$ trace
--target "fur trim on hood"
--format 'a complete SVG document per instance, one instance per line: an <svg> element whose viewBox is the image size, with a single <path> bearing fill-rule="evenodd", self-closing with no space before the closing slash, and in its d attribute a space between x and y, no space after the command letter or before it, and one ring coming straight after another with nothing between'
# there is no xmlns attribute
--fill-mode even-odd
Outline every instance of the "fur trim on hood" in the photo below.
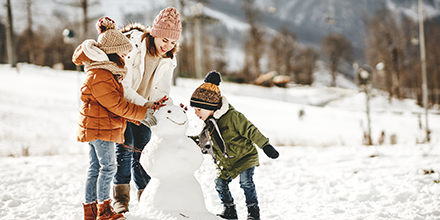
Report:
<svg viewBox="0 0 440 220"><path fill-rule="evenodd" d="M146 33L149 32L150 28L138 22L133 22L135 23L130 23L125 26L125 27L118 29L123 33L125 33L137 29L135 30L141 31Z"/></svg>
<svg viewBox="0 0 440 220"><path fill-rule="evenodd" d="M138 22L133 22L135 23L130 23L128 24L124 27L119 29L124 35L130 39L131 34L135 31L139 31L144 33L142 37L143 40L147 34L151 32L150 31L151 27L148 27Z"/></svg>
<svg viewBox="0 0 440 220"><path fill-rule="evenodd" d="M222 105L219 109L214 112L213 116L215 119L219 119L222 116L229 110L229 103L225 96L222 96Z"/></svg>

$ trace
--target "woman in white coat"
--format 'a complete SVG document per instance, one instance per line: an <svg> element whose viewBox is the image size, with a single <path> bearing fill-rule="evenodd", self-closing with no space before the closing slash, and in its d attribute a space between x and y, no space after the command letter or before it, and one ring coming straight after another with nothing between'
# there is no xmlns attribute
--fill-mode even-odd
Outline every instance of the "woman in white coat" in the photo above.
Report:
<svg viewBox="0 0 440 220"><path fill-rule="evenodd" d="M180 37L182 28L179 14L177 10L171 6L162 10L156 17L151 28L148 28L139 23L135 23L129 24L120 31L129 38L133 46L133 50L125 57L126 65L128 69L128 73L122 82L124 89L124 95L125 99L135 104L150 107L156 102L162 103L169 97L173 74L177 62L175 56L178 50L178 41ZM113 192L114 202L114 210L118 213L124 213L129 211L130 189L131 175L138 191L137 196L138 201L141 194L151 178L140 165L139 160L142 150L149 141L151 136L151 132L150 128L143 124L137 125L128 121L126 130L124 134L125 138L125 143L116 146L117 172L113 180L114 184Z"/></svg>

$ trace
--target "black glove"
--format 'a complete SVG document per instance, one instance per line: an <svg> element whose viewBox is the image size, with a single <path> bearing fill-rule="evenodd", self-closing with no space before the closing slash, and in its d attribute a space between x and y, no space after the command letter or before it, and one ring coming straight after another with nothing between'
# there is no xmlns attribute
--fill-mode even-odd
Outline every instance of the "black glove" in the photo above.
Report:
<svg viewBox="0 0 440 220"><path fill-rule="evenodd" d="M279 152L271 145L269 144L264 147L263 148L264 153L270 158L274 159L278 158L279 154Z"/></svg>

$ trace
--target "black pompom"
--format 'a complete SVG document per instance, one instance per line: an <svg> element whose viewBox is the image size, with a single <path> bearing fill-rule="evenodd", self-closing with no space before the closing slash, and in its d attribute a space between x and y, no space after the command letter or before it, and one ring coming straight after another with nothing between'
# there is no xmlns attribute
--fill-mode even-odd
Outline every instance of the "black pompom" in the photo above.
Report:
<svg viewBox="0 0 440 220"><path fill-rule="evenodd" d="M219 85L221 81L221 77L220 73L219 73L215 71L213 71L209 72L206 76L205 75L204 82L208 83L212 83L218 86L219 86Z"/></svg>

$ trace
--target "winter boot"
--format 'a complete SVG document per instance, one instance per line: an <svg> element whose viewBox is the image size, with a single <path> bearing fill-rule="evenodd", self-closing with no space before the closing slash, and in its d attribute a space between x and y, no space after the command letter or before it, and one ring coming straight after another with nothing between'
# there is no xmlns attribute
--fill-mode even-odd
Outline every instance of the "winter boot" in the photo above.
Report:
<svg viewBox="0 0 440 220"><path fill-rule="evenodd" d="M224 209L222 213L216 215L224 219L238 219L237 212L234 204L224 204Z"/></svg>
<svg viewBox="0 0 440 220"><path fill-rule="evenodd" d="M248 213L247 220L260 220L260 212L259 207L256 203L255 205L248 206L247 209L248 209Z"/></svg>
<svg viewBox="0 0 440 220"><path fill-rule="evenodd" d="M145 189L140 189L139 191L138 189L137 196L138 202L140 202L140 199L142 194L144 190Z"/></svg>
<svg viewBox="0 0 440 220"><path fill-rule="evenodd" d="M96 200L95 202L87 204L83 204L84 212L84 220L96 220L97 214L97 205Z"/></svg>
<svg viewBox="0 0 440 220"><path fill-rule="evenodd" d="M113 211L113 207L111 207L111 199L104 201L103 204L98 203L97 205L97 209L98 213L96 220L125 220L125 218L123 214L119 214Z"/></svg>
<svg viewBox="0 0 440 220"><path fill-rule="evenodd" d="M121 214L129 211L130 191L130 185L128 184L115 184L113 188L113 193L114 201L113 205L114 209L115 212Z"/></svg>

